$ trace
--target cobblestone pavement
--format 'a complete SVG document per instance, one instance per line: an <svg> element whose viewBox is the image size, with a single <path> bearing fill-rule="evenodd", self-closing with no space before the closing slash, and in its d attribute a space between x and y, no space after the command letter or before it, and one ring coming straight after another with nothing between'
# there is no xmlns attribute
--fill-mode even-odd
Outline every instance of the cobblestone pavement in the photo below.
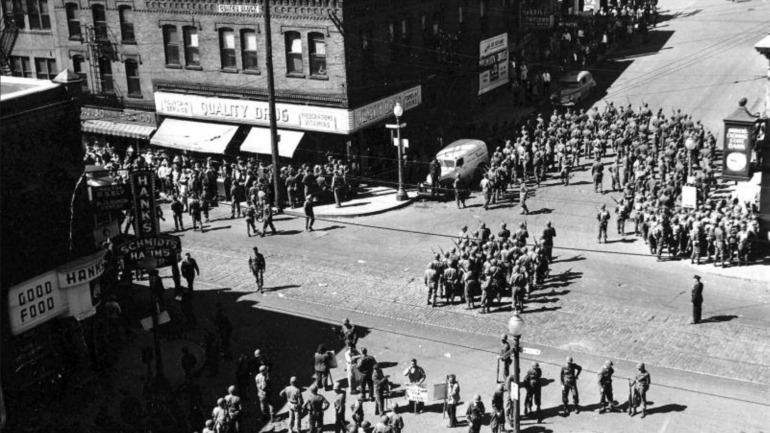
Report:
<svg viewBox="0 0 770 433"><path fill-rule="evenodd" d="M552 276L542 289L534 293L525 314L528 325L527 341L532 344L632 361L644 361L652 365L760 384L770 384L770 369L768 365L770 330L734 322L706 324L695 327L689 325L689 315L604 301L588 295L579 293L567 295L570 280L580 277L568 263L555 263ZM510 308L506 305L496 313L482 316L459 305L432 308L425 305L425 289L415 276L418 270L384 271L370 267L365 263L342 263L337 260L303 256L300 251L267 253L266 287L271 288L270 294L375 316L485 335L497 335L505 326ZM185 239L185 250L190 251L202 266L201 280L218 287L226 287L236 291L249 292L255 289L246 265L249 249L210 237L199 236ZM576 285L590 284L579 280Z"/></svg>

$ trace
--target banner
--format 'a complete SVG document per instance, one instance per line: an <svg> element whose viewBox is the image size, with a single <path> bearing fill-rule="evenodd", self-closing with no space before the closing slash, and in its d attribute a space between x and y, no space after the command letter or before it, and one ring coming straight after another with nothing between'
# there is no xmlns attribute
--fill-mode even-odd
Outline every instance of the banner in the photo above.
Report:
<svg viewBox="0 0 770 433"><path fill-rule="evenodd" d="M479 67L479 89L478 94L480 95L508 83L508 42L507 33L494 37L480 42Z"/></svg>
<svg viewBox="0 0 770 433"><path fill-rule="evenodd" d="M158 223L157 210L155 200L155 174L151 171L138 171L131 173L130 180L131 191L133 196L134 224L135 234L139 237L149 237L157 235L159 231Z"/></svg>

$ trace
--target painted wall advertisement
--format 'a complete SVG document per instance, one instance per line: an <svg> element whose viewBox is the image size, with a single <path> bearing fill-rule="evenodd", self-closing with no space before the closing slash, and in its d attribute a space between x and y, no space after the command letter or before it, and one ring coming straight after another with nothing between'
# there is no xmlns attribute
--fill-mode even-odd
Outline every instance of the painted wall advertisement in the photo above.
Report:
<svg viewBox="0 0 770 433"><path fill-rule="evenodd" d="M722 177L731 180L749 180L751 175L749 173L752 147L751 138L752 126L743 124L735 124L725 123L725 131L723 149L723 166Z"/></svg>
<svg viewBox="0 0 770 433"><path fill-rule="evenodd" d="M504 85L509 82L508 73L508 39L506 33L492 38L481 41L480 46L479 69L479 95L487 92Z"/></svg>
<svg viewBox="0 0 770 433"><path fill-rule="evenodd" d="M104 271L104 250L91 255L72 262L10 288L8 292L8 304L12 335L17 335L49 320L61 315L75 317L78 321L94 315L100 300L100 292L97 279Z"/></svg>

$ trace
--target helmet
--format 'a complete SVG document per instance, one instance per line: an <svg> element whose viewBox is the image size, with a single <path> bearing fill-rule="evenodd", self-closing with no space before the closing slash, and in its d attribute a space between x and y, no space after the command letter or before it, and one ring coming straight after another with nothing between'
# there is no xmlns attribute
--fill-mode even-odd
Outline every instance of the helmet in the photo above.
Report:
<svg viewBox="0 0 770 433"><path fill-rule="evenodd" d="M480 395L478 394L476 394L474 398L475 401L480 402L482 399Z"/></svg>
<svg viewBox="0 0 770 433"><path fill-rule="evenodd" d="M228 393L231 394L235 393L236 391L236 387L232 385L228 387Z"/></svg>
<svg viewBox="0 0 770 433"><path fill-rule="evenodd" d="M267 370L267 366L265 365L263 365L259 367L259 369L260 373L268 371Z"/></svg>
<svg viewBox="0 0 770 433"><path fill-rule="evenodd" d="M225 403L225 399L223 398L219 398L217 401L217 406L223 406Z"/></svg>
<svg viewBox="0 0 770 433"><path fill-rule="evenodd" d="M611 367L613 366L613 362L610 360L606 360L605 363L605 367Z"/></svg>
<svg viewBox="0 0 770 433"><path fill-rule="evenodd" d="M535 361L536 362L532 362L531 366L534 368L539 368L539 363Z"/></svg>
<svg viewBox="0 0 770 433"><path fill-rule="evenodd" d="M318 390L318 387L314 384L312 385L311 385L309 389L312 394L317 394Z"/></svg>
<svg viewBox="0 0 770 433"><path fill-rule="evenodd" d="M508 336L506 335L508 334L502 334L501 336L501 340L503 341L507 341Z"/></svg>
<svg viewBox="0 0 770 433"><path fill-rule="evenodd" d="M642 362L637 365L637 369L642 370L646 369L645 368L645 364Z"/></svg>
<svg viewBox="0 0 770 433"><path fill-rule="evenodd" d="M566 362L569 364L573 362L573 358L569 356L566 358Z"/></svg>

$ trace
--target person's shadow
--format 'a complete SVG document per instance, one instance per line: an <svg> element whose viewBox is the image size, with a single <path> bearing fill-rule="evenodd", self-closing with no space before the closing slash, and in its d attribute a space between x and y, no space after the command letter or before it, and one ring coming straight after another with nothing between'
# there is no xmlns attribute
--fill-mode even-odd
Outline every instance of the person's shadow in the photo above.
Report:
<svg viewBox="0 0 770 433"><path fill-rule="evenodd" d="M686 410L688 406L677 404L666 404L658 407L648 408L647 415L656 414L660 414L674 412L682 412Z"/></svg>
<svg viewBox="0 0 770 433"><path fill-rule="evenodd" d="M713 316L700 321L700 323L713 323L728 322L738 318L738 316L736 315L716 315L718 316Z"/></svg>

